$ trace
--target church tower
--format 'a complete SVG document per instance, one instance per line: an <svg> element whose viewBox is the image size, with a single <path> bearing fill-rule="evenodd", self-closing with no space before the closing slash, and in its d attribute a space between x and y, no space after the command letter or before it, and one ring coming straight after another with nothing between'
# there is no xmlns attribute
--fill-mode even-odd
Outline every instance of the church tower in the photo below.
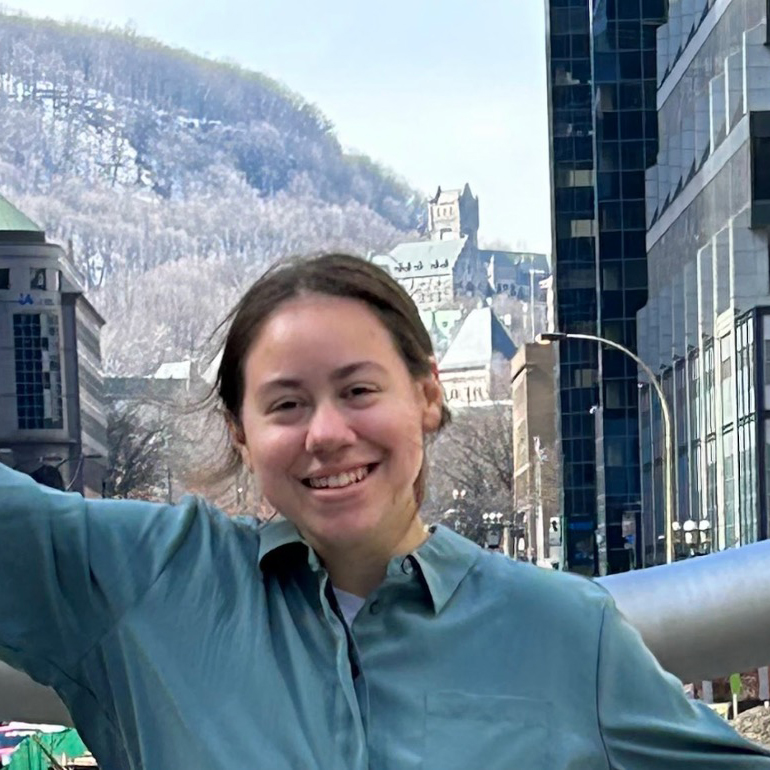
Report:
<svg viewBox="0 0 770 770"><path fill-rule="evenodd" d="M463 189L442 190L440 186L435 196L428 199L428 228L430 237L432 241L467 239L472 248L478 248L479 210L478 198L473 196L470 187L467 183Z"/></svg>

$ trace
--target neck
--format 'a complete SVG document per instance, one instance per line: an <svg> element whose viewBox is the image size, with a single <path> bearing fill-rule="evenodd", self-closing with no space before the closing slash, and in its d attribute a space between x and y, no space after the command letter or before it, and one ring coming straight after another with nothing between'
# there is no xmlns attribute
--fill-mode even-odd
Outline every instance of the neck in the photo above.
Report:
<svg viewBox="0 0 770 770"><path fill-rule="evenodd" d="M323 560L334 587L361 597L365 598L381 584L385 576L388 564L393 557L410 553L421 545L428 536L420 516L416 514L409 524L406 530L384 542L376 543L363 543L337 550L326 548L319 553Z"/></svg>

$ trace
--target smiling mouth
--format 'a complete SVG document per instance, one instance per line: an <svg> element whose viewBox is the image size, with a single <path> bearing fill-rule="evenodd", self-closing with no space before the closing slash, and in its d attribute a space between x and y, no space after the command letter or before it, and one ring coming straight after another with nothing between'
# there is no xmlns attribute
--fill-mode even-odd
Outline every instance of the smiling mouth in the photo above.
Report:
<svg viewBox="0 0 770 770"><path fill-rule="evenodd" d="M306 478L301 481L305 486L315 490L336 489L341 489L353 486L360 483L364 480L374 471L378 464L372 463L339 474L322 477Z"/></svg>

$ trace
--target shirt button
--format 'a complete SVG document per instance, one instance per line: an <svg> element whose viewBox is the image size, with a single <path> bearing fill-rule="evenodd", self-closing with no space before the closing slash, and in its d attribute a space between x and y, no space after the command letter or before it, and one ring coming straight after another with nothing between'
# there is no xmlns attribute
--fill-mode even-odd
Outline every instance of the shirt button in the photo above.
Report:
<svg viewBox="0 0 770 770"><path fill-rule="evenodd" d="M408 575L413 573L415 568L413 561L411 556L407 556L401 563L401 568L403 573Z"/></svg>
<svg viewBox="0 0 770 770"><path fill-rule="evenodd" d="M370 614L375 615L379 614L382 608L380 600L374 600L370 606Z"/></svg>

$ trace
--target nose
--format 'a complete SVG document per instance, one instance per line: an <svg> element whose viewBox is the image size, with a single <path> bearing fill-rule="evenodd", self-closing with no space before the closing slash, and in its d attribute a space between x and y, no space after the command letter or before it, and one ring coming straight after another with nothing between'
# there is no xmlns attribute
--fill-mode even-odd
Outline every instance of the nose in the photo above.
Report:
<svg viewBox="0 0 770 770"><path fill-rule="evenodd" d="M306 451L315 454L331 454L354 443L356 436L349 424L344 413L334 404L327 401L317 405L311 418L306 435Z"/></svg>

